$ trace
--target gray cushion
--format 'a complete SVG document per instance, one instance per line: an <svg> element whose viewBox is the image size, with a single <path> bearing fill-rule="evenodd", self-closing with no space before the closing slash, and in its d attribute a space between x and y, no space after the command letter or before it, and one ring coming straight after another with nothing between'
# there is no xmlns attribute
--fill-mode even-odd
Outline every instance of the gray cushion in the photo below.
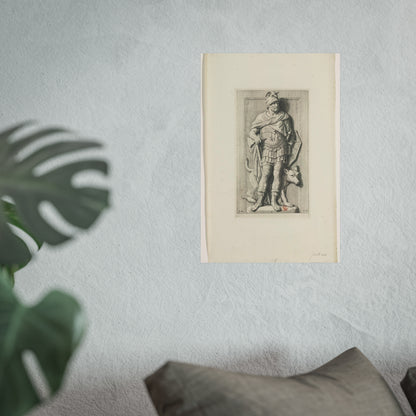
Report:
<svg viewBox="0 0 416 416"><path fill-rule="evenodd" d="M403 415L402 411L385 381L368 359L358 349L352 348L321 367L309 373L288 378L257 376L229 372L216 369L175 362L169 362L153 374L146 378L145 382L158 414L165 416L265 416L269 415L286 416L306 415L311 416L354 416L361 415L388 416Z"/></svg>

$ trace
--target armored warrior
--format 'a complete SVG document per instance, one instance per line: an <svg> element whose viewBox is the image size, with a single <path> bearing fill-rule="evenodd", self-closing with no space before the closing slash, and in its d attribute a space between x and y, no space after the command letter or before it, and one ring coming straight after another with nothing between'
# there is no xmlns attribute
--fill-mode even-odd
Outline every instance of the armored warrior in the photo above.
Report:
<svg viewBox="0 0 416 416"><path fill-rule="evenodd" d="M271 204L273 209L278 212L282 210L279 204L279 194L281 190L281 183L283 171L287 165L296 137L293 130L293 125L292 118L285 112L280 110L278 92L268 91L265 97L267 110L258 115L252 124L248 139L248 144L251 152L258 165L260 165L259 174L260 179L257 191L257 199L251 210L254 212L258 210L264 202L267 186L272 174L273 180L271 188Z"/></svg>

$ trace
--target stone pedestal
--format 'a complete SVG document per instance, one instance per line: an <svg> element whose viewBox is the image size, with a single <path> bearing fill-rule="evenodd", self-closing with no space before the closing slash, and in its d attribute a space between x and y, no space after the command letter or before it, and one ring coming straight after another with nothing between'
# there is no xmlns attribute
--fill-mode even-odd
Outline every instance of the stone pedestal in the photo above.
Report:
<svg viewBox="0 0 416 416"><path fill-rule="evenodd" d="M265 205L259 208L256 212L251 212L251 207L255 204L247 202L247 213L258 214L276 214L294 213L298 213L300 212L298 207L297 206L291 207L281 206L282 210L280 212L276 212L272 207L271 205Z"/></svg>

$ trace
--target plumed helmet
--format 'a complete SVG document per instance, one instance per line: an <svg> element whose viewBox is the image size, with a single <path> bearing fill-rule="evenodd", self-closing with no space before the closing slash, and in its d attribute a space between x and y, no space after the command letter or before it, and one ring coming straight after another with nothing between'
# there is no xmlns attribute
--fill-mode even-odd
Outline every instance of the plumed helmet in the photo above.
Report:
<svg viewBox="0 0 416 416"><path fill-rule="evenodd" d="M274 91L270 91L266 93L265 97L266 105L269 106L273 103L279 101L278 92Z"/></svg>

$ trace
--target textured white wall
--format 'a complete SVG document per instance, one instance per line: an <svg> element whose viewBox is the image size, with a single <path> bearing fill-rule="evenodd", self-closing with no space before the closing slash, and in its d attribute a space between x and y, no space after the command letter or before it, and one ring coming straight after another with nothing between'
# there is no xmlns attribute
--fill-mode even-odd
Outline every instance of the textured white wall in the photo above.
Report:
<svg viewBox="0 0 416 416"><path fill-rule="evenodd" d="M416 4L413 0L345 1L241 1L3 0L0 5L1 96L0 117L2 127L23 119L36 119L45 124L61 124L104 141L112 167L113 206L91 232L56 250L44 248L35 261L17 275L17 289L28 302L36 299L54 285L71 291L83 301L90 323L88 335L70 369L65 388L58 398L33 415L155 415L141 380L169 358L255 373L286 375L311 369L354 345L361 348L398 392L398 383L408 367L416 364L415 302L416 228L415 169L415 41ZM200 52L341 52L341 263L337 265L200 264L199 250L200 226Z"/></svg>

